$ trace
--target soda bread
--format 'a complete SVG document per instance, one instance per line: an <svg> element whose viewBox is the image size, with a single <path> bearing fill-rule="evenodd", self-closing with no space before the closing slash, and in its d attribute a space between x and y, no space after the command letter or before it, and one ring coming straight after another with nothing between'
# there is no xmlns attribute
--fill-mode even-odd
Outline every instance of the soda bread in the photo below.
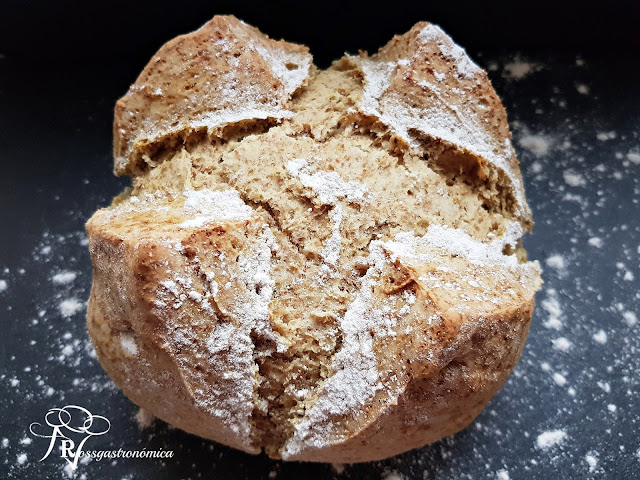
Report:
<svg viewBox="0 0 640 480"><path fill-rule="evenodd" d="M132 176L132 186L87 222L94 276L86 320L100 363L131 400L176 427L245 451L288 460L355 462L384 458L437 440L467 427L503 384L521 355L541 280L538 262L528 262L519 238L533 226L504 110L485 73L437 26L421 22L374 54L347 55L325 70L316 69L306 47L272 39L233 17L217 16L198 30L164 44L116 107L114 127L115 172Z"/></svg>

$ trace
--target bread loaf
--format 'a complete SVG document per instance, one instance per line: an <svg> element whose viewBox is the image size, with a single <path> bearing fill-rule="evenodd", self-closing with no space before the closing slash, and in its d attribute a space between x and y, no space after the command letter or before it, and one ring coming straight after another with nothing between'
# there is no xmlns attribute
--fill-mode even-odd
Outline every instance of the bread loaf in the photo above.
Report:
<svg viewBox="0 0 640 480"><path fill-rule="evenodd" d="M272 39L233 17L219 15L193 33L176 38L161 48L116 107L114 126L115 173L132 177L132 186L87 222L94 276L86 322L100 362L115 382L132 401L176 427L245 451L287 460L358 462L384 458L438 440L467 426L503 384L521 355L541 280L538 262L528 262L520 238L533 226L504 110L485 73L435 24L419 23L372 55L345 56L326 70L317 70L306 47Z"/></svg>

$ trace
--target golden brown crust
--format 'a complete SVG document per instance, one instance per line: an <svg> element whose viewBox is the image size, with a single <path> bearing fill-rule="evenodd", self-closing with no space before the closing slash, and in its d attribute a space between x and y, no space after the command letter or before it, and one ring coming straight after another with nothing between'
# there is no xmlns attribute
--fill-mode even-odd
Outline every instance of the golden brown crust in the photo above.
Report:
<svg viewBox="0 0 640 480"><path fill-rule="evenodd" d="M434 160L449 149L458 156L467 154L472 160L472 171L462 172L485 181L490 180L496 187L507 190L509 207L528 228L532 225L531 216L525 197L518 161L510 142L511 136L508 126L506 112L487 76L438 26L421 21L405 34L395 37L371 57L366 55L352 59L362 70L367 85L359 108L383 124L406 144L421 152L425 158ZM440 158L440 167L447 169L446 158ZM460 168L457 162L453 169Z"/></svg>
<svg viewBox="0 0 640 480"><path fill-rule="evenodd" d="M163 46L152 59L126 94L116 103L114 123L114 143L115 171L117 175L139 173L157 152L157 148L174 148L195 132L204 132L211 136L219 135L224 125L248 120L267 119L278 121L289 116L287 105L292 94L306 79L311 62L307 47L271 39L257 30L232 16L216 16L195 32L177 37Z"/></svg>
<svg viewBox="0 0 640 480"><path fill-rule="evenodd" d="M415 376L406 382L394 401L380 406L368 422L351 431L349 435L319 449L311 448L304 453L288 458L292 460L319 461L345 463L378 460L429 444L460 431L470 424L502 386L518 361L526 340L533 307L532 303L481 324L473 325L473 331L465 332L464 338L457 342L454 349L450 349L446 365L421 376ZM508 338L508 341L495 342L495 338ZM404 358L410 364L411 359Z"/></svg>
<svg viewBox="0 0 640 480"><path fill-rule="evenodd" d="M199 220L203 211L189 212L179 206L184 198L157 194L97 212L87 225L95 275L88 312L88 327L101 363L116 382L133 401L181 429L254 453L260 449L264 432L251 419L261 400L256 393L260 378L254 363L256 355L273 355L287 340L286 332L274 332L272 322L260 324L259 318L245 317L247 311L257 310L253 286L240 269L265 246L260 239L265 226L254 213L240 211L248 220ZM479 251L463 256L438 246L454 240L472 242L459 231L435 229L431 235L445 235L440 238L405 239L375 244L372 248L379 251L362 284L361 292L349 306L363 304L364 329L354 335L371 335L377 378L354 392L364 396L365 409L336 409L335 377L329 377L308 400L307 412L280 453L288 460L356 462L381 458L433 441L464 428L498 390L519 358L526 336L533 307L533 295L540 282L536 268L529 264L490 262L491 252L478 241L470 244ZM343 371L372 367L366 363L347 364ZM342 344L350 343L349 325L345 322ZM388 329L376 325L375 311L380 312ZM251 277L271 269L253 266L249 271ZM265 265L271 262L272 252L259 260Z"/></svg>
<svg viewBox="0 0 640 480"><path fill-rule="evenodd" d="M96 346L98 357L114 380L133 401L182 429L256 454L260 446L251 425L251 415L254 407L255 381L254 349L250 336L254 333L267 344L263 353L271 351L274 338L258 317L244 317L248 309L257 309L255 288L269 287L252 282L241 268L251 262L269 263L270 249L266 246L266 259L255 259L255 252L265 248L262 239L266 226L250 213L246 219L211 222L195 227L183 223L199 219L197 215L182 215L173 204L183 199L159 196L145 199L132 209L120 209L117 219L110 210L98 211L87 224L94 275L88 313L88 329ZM222 331L226 334L226 344L211 345L222 338ZM220 262L225 256L233 261Z"/></svg>
<svg viewBox="0 0 640 480"><path fill-rule="evenodd" d="M349 462L379 459L438 440L466 427L500 388L519 359L526 338L533 309L533 296L539 285L538 271L531 266L479 265L444 250L432 251L434 238L427 245L419 246L408 256L393 253L398 245L381 246L391 255L373 285L373 298L367 309L384 311L386 306L399 302L392 311L393 335L385 335L372 328L365 331L371 335L382 387L374 393L361 411L337 411L332 405L337 396L326 385L283 451L284 458L290 460Z"/></svg>
<svg viewBox="0 0 640 480"><path fill-rule="evenodd" d="M484 73L438 27L422 22L372 56L346 57L322 73L311 67L307 48L272 40L232 17L216 17L198 31L167 43L116 107L115 136L116 172L134 174L134 190L117 198L111 207L97 211L87 224L94 277L88 309L88 328L101 364L129 398L162 419L182 429L255 454L264 448L270 456L287 460L355 462L384 458L455 433L469 424L503 384L522 353L540 280L539 266L519 255L519 239L531 222L503 108Z"/></svg>

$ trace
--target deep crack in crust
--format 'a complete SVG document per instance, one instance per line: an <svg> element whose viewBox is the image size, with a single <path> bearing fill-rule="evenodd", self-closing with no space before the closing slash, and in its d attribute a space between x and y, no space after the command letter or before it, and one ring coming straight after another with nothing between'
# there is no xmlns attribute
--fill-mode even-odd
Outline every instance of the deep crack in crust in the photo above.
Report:
<svg viewBox="0 0 640 480"><path fill-rule="evenodd" d="M116 172L134 174L132 196L122 195L112 208L97 212L87 225L95 272L87 323L102 365L128 396L161 418L188 431L253 453L264 447L270 456L304 460L350 462L383 458L454 433L468 424L505 381L522 352L539 282L537 266L526 262L516 237L502 243L514 225L531 226L504 111L483 73L428 24L420 24L372 57L346 57L324 72L309 66L309 76L287 77L289 56L295 55L297 69L311 62L305 48L271 40L231 17L216 17L199 31L172 41L161 50L117 106L115 128ZM457 143L437 135L414 116L421 109L431 115L446 98L455 116L465 115L467 127L478 119L487 125L483 147L495 142L508 171L478 153L466 137ZM246 86L271 94L280 113L242 119L224 108L246 112L256 106L253 98L235 98L239 104L225 104L219 90L235 75L240 75L235 92ZM231 191L238 197L224 196L233 218L220 210L218 219L180 207L191 202L188 192ZM181 91L182 67L190 77L213 58L211 73L227 61L220 87L200 82L195 94ZM172 94L150 94L168 75L152 65L174 59ZM444 238L472 248L470 252L432 247ZM344 192L335 198L323 191L319 179ZM432 239L426 245L405 236L407 230ZM400 104L415 127L406 129L407 119L392 110ZM431 228L442 224L468 233L456 234ZM507 256L496 261L501 252L517 253L521 263ZM488 263L474 264L480 248ZM362 354L358 364L351 361L351 349ZM466 96L483 105L476 113ZM260 84L269 69L274 76Z"/></svg>

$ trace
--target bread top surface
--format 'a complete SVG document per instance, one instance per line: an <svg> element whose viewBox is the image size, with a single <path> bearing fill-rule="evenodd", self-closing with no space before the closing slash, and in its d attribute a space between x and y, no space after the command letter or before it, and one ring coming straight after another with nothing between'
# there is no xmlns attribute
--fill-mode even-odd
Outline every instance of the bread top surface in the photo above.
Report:
<svg viewBox="0 0 640 480"><path fill-rule="evenodd" d="M190 137L203 132L210 137L225 138L225 128L258 122L270 125L292 118L291 98L308 81L312 58L306 47L282 41L275 41L232 16L217 16L195 32L178 37L164 45L152 59L126 94L116 104L114 126L114 169L117 174L139 175L155 163L167 150L172 151L189 141ZM402 151L410 150L422 157L440 163L440 168L448 169L446 154L468 157L466 169L454 171L457 175L491 184L500 190L501 200L530 229L531 215L526 201L517 159L513 149L505 111L486 74L436 25L420 22L404 35L395 37L375 55L347 56L342 60L354 63L364 84L354 108L360 115L379 124L374 130L393 139Z"/></svg>
<svg viewBox="0 0 640 480"><path fill-rule="evenodd" d="M132 265L150 261L140 256L140 244L159 268L139 285L164 337L152 341L180 343L175 333L196 318L208 324L196 341L219 352L216 339L240 338L234 355L226 355L215 368L237 373L237 382L225 378L223 397L240 399L226 410L230 428L249 451L265 446L270 454L303 459L326 446L337 445L373 424L413 381L428 378L457 356L477 330L493 323L529 321L517 312L527 311L541 282L538 264L527 261L518 239L532 225L503 107L485 75L438 27L422 22L371 56L346 56L322 72L313 67L305 47L274 41L232 17L216 17L199 30L165 44L116 107L115 132L116 172L133 175L133 190L95 214L88 224L94 263L113 261L98 255L100 242L121 242ZM168 255L186 259L178 274L162 259ZM204 391L200 379L184 374L190 392ZM190 364L181 352L179 369L200 364L196 352ZM149 335L144 325L133 326L139 336ZM179 314L185 304L198 313ZM504 351L514 348L505 338ZM265 411L254 406L266 401Z"/></svg>
<svg viewBox="0 0 640 480"><path fill-rule="evenodd" d="M224 126L246 120L267 119L279 120L291 116L286 107L291 96L306 79L312 59L306 47L285 42L272 40L254 28L231 16L216 16L197 31L177 37L163 46L152 59L126 94L116 103L114 127L114 170L116 174L135 174L145 161L145 154L156 146L176 137L204 129L212 133Z"/></svg>

